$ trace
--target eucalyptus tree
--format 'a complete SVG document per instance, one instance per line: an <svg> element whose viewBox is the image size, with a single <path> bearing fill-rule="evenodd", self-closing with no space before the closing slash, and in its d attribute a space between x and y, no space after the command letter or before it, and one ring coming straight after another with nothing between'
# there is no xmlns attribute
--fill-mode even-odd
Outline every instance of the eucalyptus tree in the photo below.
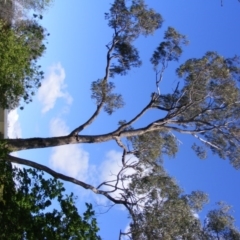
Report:
<svg viewBox="0 0 240 240"><path fill-rule="evenodd" d="M230 206L229 206L223 202L219 202L217 203L218 207L219 208L209 211L203 225L202 233L203 239L227 239L236 240L240 238L240 233L238 229L234 226L234 219L231 214L232 211Z"/></svg>
<svg viewBox="0 0 240 240"><path fill-rule="evenodd" d="M147 174L140 170L134 175L124 197L128 201L132 202L129 208L131 222L128 231L119 233L121 237L129 237L129 239L138 240L165 239L164 240L182 239L197 240L217 240L221 239L226 240L236 240L240 238L240 231L235 225L235 221L231 211L231 207L222 202L218 203L217 208L209 211L202 224L198 214L208 202L208 195L201 191L194 191L190 194L185 194L176 183L176 181L165 172L162 166L155 165Z"/></svg>
<svg viewBox="0 0 240 240"><path fill-rule="evenodd" d="M0 103L1 108L12 109L18 106L21 100L27 103L31 102L36 89L41 86L41 81L43 78L43 72L40 65L38 64L38 60L43 54L45 52L46 46L45 40L47 35L46 30L34 19L29 20L22 20L11 26L10 26L0 19L0 42L1 46L0 53L0 92L1 96Z"/></svg>
<svg viewBox="0 0 240 240"><path fill-rule="evenodd" d="M96 193L103 195L116 204L123 204L128 210L132 220L130 237L137 239L148 239L155 234L163 239L202 239L206 236L206 230L215 239L209 229L214 229L211 224L203 228L193 214L201 208L206 199L205 195L199 191L188 196L183 194L171 178L163 171L162 162L164 155L176 156L178 149L178 140L174 133L188 134L199 142L192 147L200 158L206 157L208 151L211 151L223 159L228 159L235 169L240 169L239 153L240 121L240 93L239 89L240 71L239 56L224 57L215 52L207 52L202 58L193 58L180 65L176 71L179 80L173 91L166 94L161 93L161 83L164 79L163 75L171 62L178 61L182 54L184 46L188 44L187 38L172 27L167 28L163 39L156 48L150 60L155 74L156 91L149 94L150 98L140 112L130 119L125 120L119 119L119 124L115 130L97 135L86 135L80 134L84 129L92 124L102 110L111 115L115 111L125 105L121 93L115 93L113 78L118 75L126 75L132 68L141 66L141 60L134 42L138 37L151 35L163 24L163 17L145 4L143 0L133 0L126 3L124 0L115 0L105 17L113 33L111 40L106 46L106 64L104 76L92 82L91 87L92 93L91 97L96 101L96 109L86 122L80 124L67 135L47 138L6 139L6 147L11 151L16 151L83 143L92 144L101 142L114 141L122 150L122 166L114 181L101 183L97 187L90 184L59 173L45 166L32 161L8 155L6 159L11 162L27 165L44 171L57 178L72 182ZM153 110L158 111L160 118L136 128L135 123L147 112ZM173 225L161 225L164 221L177 225L176 232L171 232L167 237L168 227ZM149 218L152 214L155 224L149 226ZM229 234L235 234L235 230L231 232L232 224L228 225ZM145 231L139 232L139 225L144 225ZM214 219L210 213L208 217L208 224ZM128 160L134 155L134 161ZM132 173L127 173L130 168ZM118 192L118 196L112 194ZM163 215L159 214L162 209ZM212 212L217 216L217 212Z"/></svg>

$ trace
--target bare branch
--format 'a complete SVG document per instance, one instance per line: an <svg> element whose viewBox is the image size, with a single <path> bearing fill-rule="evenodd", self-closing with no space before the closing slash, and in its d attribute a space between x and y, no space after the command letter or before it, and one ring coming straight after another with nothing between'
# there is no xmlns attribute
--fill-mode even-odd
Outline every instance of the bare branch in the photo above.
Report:
<svg viewBox="0 0 240 240"><path fill-rule="evenodd" d="M128 150L125 145L124 145L119 137L115 137L113 138L117 141L116 142L120 148L121 147L124 151L125 149L125 152L128 152Z"/></svg>
<svg viewBox="0 0 240 240"><path fill-rule="evenodd" d="M73 130L70 134L70 136L75 136L79 134L79 132L83 131L82 130L88 126L96 119L99 114L104 103L103 100L97 107L96 111L93 114L84 124L80 126Z"/></svg>
<svg viewBox="0 0 240 240"><path fill-rule="evenodd" d="M164 71L165 71L168 66L168 61L166 61L166 57L162 63L162 67L161 70L157 71L156 72L156 80L155 84L156 82L156 87L159 95L160 95L160 91L159 84L161 83L163 76Z"/></svg>
<svg viewBox="0 0 240 240"><path fill-rule="evenodd" d="M119 133L121 131L124 129L125 129L130 126L142 116L148 109L152 108L152 105L154 101L153 100L152 98L148 105L144 108L143 108L141 112L134 117L133 119L126 123L120 126L115 132Z"/></svg>
<svg viewBox="0 0 240 240"><path fill-rule="evenodd" d="M179 132L185 134L191 134L202 133L213 130L215 127L214 127L207 129L201 129L197 130L199 129L191 130L186 130L179 128L171 126L165 126L163 127L177 132Z"/></svg>
<svg viewBox="0 0 240 240"><path fill-rule="evenodd" d="M49 174L55 178L63 180L69 182L71 182L84 188L92 191L96 194L102 195L104 196L116 204L122 204L125 206L127 206L128 202L124 200L115 199L105 191L101 190L98 189L91 185L71 177L65 175L54 171L46 166L43 165L32 161L9 155L8 154L7 160L10 162L28 166L41 170Z"/></svg>
<svg viewBox="0 0 240 240"><path fill-rule="evenodd" d="M199 140L207 145L208 145L215 148L219 150L221 150L219 147L210 142L206 140L205 140L197 135L195 134L192 135Z"/></svg>
<svg viewBox="0 0 240 240"><path fill-rule="evenodd" d="M85 128L91 124L96 118L99 114L104 104L104 100L106 100L103 98L102 102L98 105L96 110L93 114L86 122L75 129L70 133L70 136L75 136ZM110 68L110 64L112 59L111 54L114 49L115 46L118 41L116 38L117 38L117 36L116 32L111 43L111 45L110 47L108 43L106 46L108 49L106 58L107 58L106 66L105 71L104 81L107 82L108 80Z"/></svg>

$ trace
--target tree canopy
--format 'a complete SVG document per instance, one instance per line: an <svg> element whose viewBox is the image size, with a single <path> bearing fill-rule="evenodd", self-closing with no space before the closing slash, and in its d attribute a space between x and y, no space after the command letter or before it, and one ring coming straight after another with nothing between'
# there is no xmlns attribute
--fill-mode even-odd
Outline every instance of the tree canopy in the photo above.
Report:
<svg viewBox="0 0 240 240"><path fill-rule="evenodd" d="M92 82L91 86L92 96L96 104L96 109L86 122L80 124L67 135L46 138L38 137L22 139L6 139L6 147L11 152L31 149L53 147L79 143L92 144L113 141L122 149L122 166L115 179L111 181L105 181L96 186L57 172L48 167L30 160L7 155L6 160L10 162L22 164L44 171L56 178L71 182L96 193L104 196L115 204L123 204L128 211L131 221L129 232L120 233L120 237L126 235L131 239L236 239L240 239L240 232L234 225L234 221L230 209L226 204L220 203L218 208L209 212L203 225L196 215L208 200L206 193L195 191L190 194L185 194L177 184L175 180L166 173L163 166L163 161L166 156L175 156L178 152L178 141L177 134L188 134L199 143L193 143L192 148L200 158L206 158L209 151L224 159L228 159L234 168L240 169L240 133L240 91L239 87L240 73L240 62L238 56L228 57L222 56L216 52L208 51L204 56L187 60L176 69L178 80L173 90L166 94L160 91L164 73L170 64L179 60L188 41L187 37L171 27L166 30L163 39L156 48L150 60L155 76L156 91L149 93L150 98L138 113L130 119L119 119L119 124L114 130L97 135L83 135L82 131L93 123L102 110L111 115L120 108L124 107L124 100L121 93L115 93L114 77L127 75L132 68L141 67L141 58L134 41L141 36L147 37L160 28L163 22L162 16L153 9L149 8L143 0L126 1L122 0L114 0L109 12L104 15L112 32L112 37L106 47L106 63L104 76ZM158 118L143 125L136 125L137 120L141 119L145 113L152 110L158 111Z"/></svg>
<svg viewBox="0 0 240 240"><path fill-rule="evenodd" d="M43 27L34 19L32 20L22 20L12 26L10 26L0 19L0 42L1 46L0 55L0 92L1 96L0 103L1 108L12 109L18 106L21 100L27 103L31 102L36 88L41 87L41 81L43 78L43 72L40 65L36 62L40 58L46 49L44 41L47 34Z"/></svg>
<svg viewBox="0 0 240 240"><path fill-rule="evenodd" d="M204 204L208 203L208 195L201 191L194 191L190 194L185 194L179 187L174 179L167 174L161 166L156 166L147 174L139 173L135 174L129 187L127 190L127 197L128 201L136 202L131 209L129 209L132 220L129 232L125 233L121 236L128 235L130 239L146 240L155 239L162 239L166 240L179 239L194 239L198 240L217 239L230 239L232 240L240 238L240 232L234 224L234 219L232 216L231 207L220 201L216 209L209 211L202 226L200 219L196 216L203 208Z"/></svg>
<svg viewBox="0 0 240 240"><path fill-rule="evenodd" d="M21 19L27 19L30 11L32 11L38 14L41 14L46 10L53 4L53 0L0 0L0 19L4 20L7 24L12 24L19 21Z"/></svg>
<svg viewBox="0 0 240 240"><path fill-rule="evenodd" d="M53 2L53 0L21 0L13 0L14 3L16 7L18 6L24 10L28 10L26 11L32 10L36 12L40 12L40 13L47 9L49 7L50 7Z"/></svg>
<svg viewBox="0 0 240 240"><path fill-rule="evenodd" d="M0 92L1 96L0 103L0 107L7 109L13 109L23 102L27 103L31 102L36 89L41 85L41 81L43 78L43 72L40 65L38 63L39 58L42 56L46 49L46 36L49 35L44 28L40 25L38 20L42 18L41 12L51 5L52 0L43 0L39 1L31 0L26 1L18 0L10 0L6 1L0 0L0 42L1 46L0 59L1 72L0 77ZM29 11L34 11L33 18L28 17Z"/></svg>
<svg viewBox="0 0 240 240"><path fill-rule="evenodd" d="M36 237L39 239L89 239L90 240L101 239L97 234L98 230L96 219L91 204L86 204L87 209L82 218L78 213L78 211L75 205L75 197L72 192L70 195L63 194L65 190L63 184L56 179L49 178L45 178L43 172L35 169L22 169L12 168L10 164L0 160L0 222L1 226L0 231L0 235L1 239L36 239ZM58 201L58 209L51 207L55 201L54 207Z"/></svg>

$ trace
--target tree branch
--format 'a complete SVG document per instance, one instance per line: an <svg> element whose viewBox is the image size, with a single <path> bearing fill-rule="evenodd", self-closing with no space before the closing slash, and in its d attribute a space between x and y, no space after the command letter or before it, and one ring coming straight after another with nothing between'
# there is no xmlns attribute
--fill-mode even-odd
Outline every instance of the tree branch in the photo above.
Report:
<svg viewBox="0 0 240 240"><path fill-rule="evenodd" d="M74 136L78 135L81 131L92 123L96 118L99 114L104 104L104 102L105 100L103 96L102 102L98 105L96 110L90 118L83 124L73 130L70 134L70 136ZM105 74L104 78L103 78L106 83L107 81L109 76L109 72L111 60L111 54L114 49L115 46L117 42L116 37L117 39L117 35L116 32L111 43L111 47L107 46L108 49L106 59L107 59L106 64Z"/></svg>
<svg viewBox="0 0 240 240"><path fill-rule="evenodd" d="M120 132L124 129L125 129L130 126L142 116L148 109L152 108L152 105L154 101L153 102L153 98L152 98L148 105L144 108L143 108L141 112L134 117L133 119L122 125L118 128L115 132L119 133Z"/></svg>
<svg viewBox="0 0 240 240"><path fill-rule="evenodd" d="M80 132L85 128L91 124L97 117L99 114L104 103L103 100L97 107L96 111L93 114L86 122L72 131L69 135L70 136L75 136L79 134L79 132Z"/></svg>
<svg viewBox="0 0 240 240"><path fill-rule="evenodd" d="M63 180L69 182L73 183L82 187L86 189L88 189L92 191L96 194L104 195L108 199L116 204L123 204L125 207L128 203L128 202L124 200L119 200L114 198L106 192L102 190L100 190L91 185L76 179L57 172L51 169L46 166L32 161L9 155L8 154L7 159L10 162L19 164L24 165L35 168L39 170L41 170L49 174L55 178Z"/></svg>
<svg viewBox="0 0 240 240"><path fill-rule="evenodd" d="M219 147L206 140L205 140L197 135L195 134L193 134L194 137L198 139L202 142L205 143L205 144L210 146L219 150L221 150Z"/></svg>

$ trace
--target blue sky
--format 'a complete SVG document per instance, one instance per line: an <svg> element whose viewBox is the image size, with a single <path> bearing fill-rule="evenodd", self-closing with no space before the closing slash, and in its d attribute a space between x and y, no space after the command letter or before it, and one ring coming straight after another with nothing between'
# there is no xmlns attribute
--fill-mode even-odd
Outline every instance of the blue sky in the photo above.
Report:
<svg viewBox="0 0 240 240"><path fill-rule="evenodd" d="M66 134L89 118L95 109L95 105L90 96L90 88L91 82L104 76L106 52L106 44L110 41L112 33L104 19L104 12L108 11L111 1L105 0L65 1L55 0L54 4L44 15L43 24L51 35L48 39L47 51L41 60L41 64L45 73L45 78L42 86L31 104L25 107L24 111L13 111L9 117L9 137L45 137ZM141 68L132 70L127 76L115 78L116 92L122 93L126 106L110 116L102 112L98 119L90 126L82 134L98 134L108 132L115 128L119 120L130 119L136 114L148 103L151 92L155 91L155 75L149 61L153 51L161 41L164 33L168 26L174 27L181 33L186 35L190 41L190 45L185 48L183 55L178 63L171 64L164 75L160 88L163 93L167 92L176 86L177 80L175 69L188 58L202 57L207 50L215 51L224 56L229 57L240 54L240 3L236 0L224 0L222 8L220 0L183 1L169 0L146 0L147 4L161 13L164 19L163 27L151 37L146 38L142 37L136 42L143 64ZM217 201L222 200L233 206L237 225L240 226L240 193L239 189L240 179L240 172L232 168L229 163L209 154L208 159L202 161L196 157L191 149L191 145L194 139L179 134L180 150L175 159L165 159L165 167L170 174L175 177L182 188L188 193L194 190L202 190L209 194L210 203L201 214L203 217L207 210L212 209ZM20 152L19 156L45 164L59 171L85 181L94 183L111 178L110 174L119 168L117 163L121 155L121 149L113 142L94 145L78 145L57 148L26 151ZM105 214L97 214L99 225L101 229L100 234L105 240L116 239L120 229L124 230L128 224L127 213L122 207L115 207ZM84 202L92 202L95 207L109 204L102 198L94 195L71 184L66 184L68 191L74 191L75 195L79 196L77 203L80 211L84 211ZM153 112L146 115L137 125L144 124L157 115ZM105 208L96 208L97 213Z"/></svg>

